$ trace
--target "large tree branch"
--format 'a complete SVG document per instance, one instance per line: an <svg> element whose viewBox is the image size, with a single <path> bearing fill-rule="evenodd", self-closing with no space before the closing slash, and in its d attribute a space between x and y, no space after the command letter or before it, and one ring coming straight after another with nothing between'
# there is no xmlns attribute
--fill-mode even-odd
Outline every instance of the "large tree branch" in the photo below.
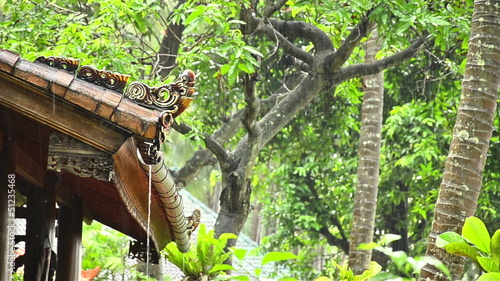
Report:
<svg viewBox="0 0 500 281"><path fill-rule="evenodd" d="M351 32L343 42L339 49L331 55L326 58L327 63L324 64L325 70L330 73L334 73L345 63L352 53L355 47L359 45L360 41L367 35L369 31L374 25L369 19L369 16L372 10L370 10L361 20L358 24Z"/></svg>
<svg viewBox="0 0 500 281"><path fill-rule="evenodd" d="M328 51L334 51L333 44L328 35L323 31L314 25L308 23L297 21L289 21L265 18L258 18L253 16L250 10L242 10L241 15L241 19L247 23L244 30L245 34L250 34L255 33L260 34L264 34L272 40L276 40L279 44L286 52L310 65L314 62L313 56L294 44L293 41L298 38L301 38L312 42L317 50Z"/></svg>
<svg viewBox="0 0 500 281"><path fill-rule="evenodd" d="M339 238L335 236L331 233L327 227L321 227L319 231L326 239L329 245L334 246L336 246L340 248L347 254L349 253L349 242L348 240Z"/></svg>
<svg viewBox="0 0 500 281"><path fill-rule="evenodd" d="M193 180L203 167L216 164L217 160L212 151L208 149L202 149L195 152L182 168L176 171L171 171L171 172L178 182L178 186L183 187ZM289 78L269 97L260 101L261 107L260 114L265 114L268 112L290 93L300 83L304 77L303 74L296 73L289 76ZM223 145L240 130L242 124L241 120L246 109L242 109L230 117L227 122L224 122L218 130L211 135L211 138ZM192 131L190 127L183 123L173 123L172 126L175 130L182 134L186 134Z"/></svg>
<svg viewBox="0 0 500 281"><path fill-rule="evenodd" d="M213 152L208 149L197 150L181 169L175 171L171 171L179 187L183 187L193 180L203 167L216 164L217 160L214 156ZM212 139L221 145L225 144L232 137L238 132L241 127L241 120L243 113L243 109L230 117L228 121L223 123L220 128L211 135ZM187 134L191 129L188 125L173 123L172 126L175 130L183 134Z"/></svg>
<svg viewBox="0 0 500 281"><path fill-rule="evenodd" d="M271 24L273 28L282 34L286 37L291 39L300 38L306 39L308 41L312 42L316 49L321 51L334 50L333 44L329 36L325 32L314 25L309 23L298 21L290 21L274 19L269 19L269 23Z"/></svg>
<svg viewBox="0 0 500 281"><path fill-rule="evenodd" d="M402 63L413 56L425 46L423 45L427 42L427 38L421 37L417 37L409 47L404 50L397 53L386 58L369 63L359 64L354 65L346 67L341 69L334 79L336 84L340 83L347 80L363 76L375 74L383 70Z"/></svg>
<svg viewBox="0 0 500 281"><path fill-rule="evenodd" d="M269 18L271 16L283 6L285 5L288 0L280 0L275 2L273 1L267 1L271 3L267 3L266 7L263 14L265 18Z"/></svg>
<svg viewBox="0 0 500 281"><path fill-rule="evenodd" d="M230 160L231 158L223 146L209 135L208 134L204 134L204 142L207 148L215 155L221 166L222 167L230 166L231 162Z"/></svg>
<svg viewBox="0 0 500 281"><path fill-rule="evenodd" d="M262 130L262 137L259 148L260 149L268 142L285 126L293 119L298 112L311 102L312 99L318 95L321 90L325 87L324 81L308 74L303 74L302 77L298 78L300 82L281 100L266 114L261 119L258 123ZM240 141L233 152L237 155L241 154L246 148L248 140L248 134Z"/></svg>
<svg viewBox="0 0 500 281"><path fill-rule="evenodd" d="M255 78L250 75L246 75L244 80L245 86L245 100L247 104L245 110L242 122L248 133L248 139L247 146L243 154L238 169L244 174L244 178L247 178L250 174L252 168L260 150L260 144L262 135L262 131L260 125L256 121L258 115L260 110L260 103L255 92Z"/></svg>
<svg viewBox="0 0 500 281"><path fill-rule="evenodd" d="M289 54L298 59L309 65L313 65L314 57L302 49L298 47L286 38L271 25L269 24L261 24L256 30L257 33L262 32L272 39L278 41L280 46ZM267 22L270 20L266 20Z"/></svg>
<svg viewBox="0 0 500 281"><path fill-rule="evenodd" d="M308 104L324 89L324 81L315 76L305 74L301 77L297 79L301 82L294 88L280 101L258 122L262 129L262 139L260 147L262 148L268 142L285 126L295 117L297 113L301 110Z"/></svg>
<svg viewBox="0 0 500 281"><path fill-rule="evenodd" d="M295 45L290 41L282 34L272 26L269 19L260 19L252 16L251 11L243 9L241 13L241 19L247 23L243 30L245 34L264 34L272 40L277 41L279 46L281 46L286 52L295 57L303 61L308 64L312 64L313 60L313 56Z"/></svg>

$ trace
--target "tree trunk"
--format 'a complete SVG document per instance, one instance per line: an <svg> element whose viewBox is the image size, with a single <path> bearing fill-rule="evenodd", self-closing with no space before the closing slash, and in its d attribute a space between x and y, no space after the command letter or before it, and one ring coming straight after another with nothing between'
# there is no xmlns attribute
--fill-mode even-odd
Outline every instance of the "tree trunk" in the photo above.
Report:
<svg viewBox="0 0 500 281"><path fill-rule="evenodd" d="M176 65L176 60L180 46L182 38L182 33L186 27L182 24L178 24L170 23L165 30L158 54L158 63L156 71L161 78L165 78L169 75ZM176 9L186 2L186 0L179 0L175 8Z"/></svg>
<svg viewBox="0 0 500 281"><path fill-rule="evenodd" d="M457 118L453 131L453 135L437 202L426 254L437 258L446 264L453 275L453 280L459 279L462 274L464 265L464 258L449 254L443 249L435 247L435 239L439 234L449 231L461 232L465 219L475 213L478 197L481 189L482 175L492 134L494 116L497 104L500 79L500 0L476 0L474 6L474 13L472 17L471 33L467 58L467 63L462 85L462 91ZM446 280L435 268L427 265L423 270L419 280Z"/></svg>
<svg viewBox="0 0 500 281"><path fill-rule="evenodd" d="M354 199L353 220L351 231L350 247L349 252L349 263L355 274L360 274L369 268L372 252L371 250L358 250L359 244L372 242L375 224L375 218L377 203L377 197L379 178L379 168L381 137L383 104L383 98L384 90L383 86L384 76L383 71L379 73L364 77L365 88L364 91L364 100L362 106L362 121L360 137L358 170L357 171L358 181ZM365 61L369 63L375 60L375 56L380 47L377 41L379 37L375 28L366 44L366 54Z"/></svg>
<svg viewBox="0 0 500 281"><path fill-rule="evenodd" d="M253 214L251 219L250 234L250 238L254 241L260 244L261 221L261 219L260 212L262 208L262 203L257 200L254 200L254 205Z"/></svg>
<svg viewBox="0 0 500 281"><path fill-rule="evenodd" d="M233 172L226 176L223 171L223 190L220 199L220 211L217 217L215 225L215 236L218 237L224 233L232 233L239 235L249 215L249 206L251 191L249 185L249 181ZM233 247L236 243L236 239L232 239L227 242L226 248Z"/></svg>

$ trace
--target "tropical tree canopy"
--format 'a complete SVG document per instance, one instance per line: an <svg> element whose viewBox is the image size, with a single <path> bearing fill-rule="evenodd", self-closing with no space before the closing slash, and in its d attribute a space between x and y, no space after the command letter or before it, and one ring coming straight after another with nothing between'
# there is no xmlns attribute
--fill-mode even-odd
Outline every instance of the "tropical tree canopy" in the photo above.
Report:
<svg viewBox="0 0 500 281"><path fill-rule="evenodd" d="M196 72L198 97L188 111L177 120L164 150L176 181L218 212L215 234L219 237L223 233L247 234L260 243L264 251L293 251L299 258L284 262L291 277L311 281L321 275L337 280L348 255L356 189L364 92L367 86L363 77L384 71L379 162L377 208L373 230L375 243L387 234L397 234L402 238L387 245L410 256L424 256L448 153L452 139L466 136L454 131L464 81L474 5L473 0L459 1L344 0L332 1L301 0L175 1L150 0L22 1L0 1L0 47L16 52L30 61L41 55L79 58L85 64L130 75L130 81L141 80L156 85L170 81L186 68ZM500 227L500 216L496 208L500 203L500 158L499 133L493 130L489 145L484 141L487 154L475 215L483 220L491 234ZM379 251L374 251L372 258L388 270L407 278L416 277L398 267ZM375 30L378 35L378 50L371 61L365 60L365 43ZM496 74L498 94L499 52L498 40L492 45L492 71ZM490 1L498 6L492 10L491 24L500 39L499 1ZM492 109L492 128L499 128L498 110Z"/></svg>

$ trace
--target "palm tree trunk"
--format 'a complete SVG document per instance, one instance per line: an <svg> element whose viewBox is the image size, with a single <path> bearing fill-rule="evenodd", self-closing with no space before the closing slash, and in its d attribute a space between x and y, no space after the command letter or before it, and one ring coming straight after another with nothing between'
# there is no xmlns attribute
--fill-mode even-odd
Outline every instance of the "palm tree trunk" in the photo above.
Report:
<svg viewBox="0 0 500 281"><path fill-rule="evenodd" d="M447 265L453 276L453 280L459 279L463 271L464 261L462 257L449 254L444 250L436 247L435 242L437 235L449 231L461 232L465 219L475 213L478 197L481 189L482 175L486 161L489 144L492 135L494 115L496 109L500 84L500 0L476 0L474 5L467 63L462 85L462 93L456 122L453 131L453 136L435 209L435 213L426 254L438 258ZM437 269L428 265L422 271L420 280L446 280Z"/></svg>
<svg viewBox="0 0 500 281"><path fill-rule="evenodd" d="M369 268L372 252L371 250L359 250L358 246L363 243L372 243L375 224L375 219L379 178L379 167L382 123L383 101L384 90L383 86L384 76L383 71L376 74L364 77L364 82L366 86L364 93L364 98L362 106L362 121L360 137L358 170L357 171L358 181L354 200L353 219L349 252L349 263L355 274L360 274ZM378 35L375 28L366 44L366 54L365 61L368 63L374 61L376 54L380 48L378 42Z"/></svg>

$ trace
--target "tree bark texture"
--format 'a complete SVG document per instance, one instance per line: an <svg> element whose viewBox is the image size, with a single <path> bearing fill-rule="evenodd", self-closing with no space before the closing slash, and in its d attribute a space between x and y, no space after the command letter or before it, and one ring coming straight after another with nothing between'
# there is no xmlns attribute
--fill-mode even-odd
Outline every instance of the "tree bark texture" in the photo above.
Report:
<svg viewBox="0 0 500 281"><path fill-rule="evenodd" d="M353 219L350 238L349 263L355 274L360 274L369 268L372 254L372 250L358 250L359 245L363 243L369 243L373 241L373 235L375 224L375 217L377 205L377 198L379 178L379 170L380 154L384 89L383 85L384 79L383 71L376 74L364 77L364 98L362 106L362 115L359 150L359 158L357 174L358 180L354 200ZM374 29L366 44L366 53L365 60L368 64L375 60L375 56L380 48L377 31Z"/></svg>
<svg viewBox="0 0 500 281"><path fill-rule="evenodd" d="M486 161L489 144L492 135L494 116L496 110L500 83L500 0L475 0L474 11L472 18L471 33L465 73L462 84L461 98L448 156L446 160L444 173L437 202L426 254L437 258L447 265L453 276L453 280L459 279L462 274L464 266L464 258L449 254L443 249L436 247L435 242L437 235L449 231L461 232L465 219L475 213L482 182L482 175ZM428 265L422 270L420 280L447 280L435 268Z"/></svg>
<svg viewBox="0 0 500 281"><path fill-rule="evenodd" d="M223 174L223 190L220 199L221 204L219 213L216 220L215 227L215 236L218 237L224 233L232 233L239 235L248 217L250 206L250 200L251 190L249 186L249 181L243 178L242 176L235 173L231 173L225 177ZM227 242L227 248L235 246L236 240L232 239Z"/></svg>
<svg viewBox="0 0 500 281"><path fill-rule="evenodd" d="M156 70L158 75L163 78L166 78L176 66L176 60L179 49L182 42L182 34L185 28L184 24L178 24L170 23L165 30L158 54L158 65ZM176 9L178 8L186 2L186 0L179 0L175 8Z"/></svg>

